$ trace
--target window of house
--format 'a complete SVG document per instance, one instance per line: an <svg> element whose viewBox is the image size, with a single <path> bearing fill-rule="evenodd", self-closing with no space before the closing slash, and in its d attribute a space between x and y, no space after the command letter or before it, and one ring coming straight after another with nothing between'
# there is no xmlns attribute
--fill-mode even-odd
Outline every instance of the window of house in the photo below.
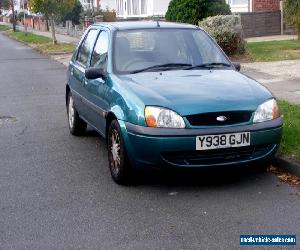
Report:
<svg viewBox="0 0 300 250"><path fill-rule="evenodd" d="M147 14L147 0L141 0L141 14Z"/></svg>
<svg viewBox="0 0 300 250"><path fill-rule="evenodd" d="M123 6L124 6L123 4L123 0L117 0L117 10L118 14L122 16L124 14L124 10Z"/></svg>
<svg viewBox="0 0 300 250"><path fill-rule="evenodd" d="M86 66L91 52L93 48L98 32L97 30L93 29L91 29L88 33L85 39L82 43L79 49L77 57L77 61L84 66Z"/></svg>
<svg viewBox="0 0 300 250"><path fill-rule="evenodd" d="M249 5L248 4L249 0L228 0L228 3L232 6Z"/></svg>
<svg viewBox="0 0 300 250"><path fill-rule="evenodd" d="M139 0L132 0L132 5L133 15L139 15L140 14L139 7Z"/></svg>
<svg viewBox="0 0 300 250"><path fill-rule="evenodd" d="M131 9L132 11L131 0L128 0L127 3L127 11L128 15L132 15L132 12Z"/></svg>

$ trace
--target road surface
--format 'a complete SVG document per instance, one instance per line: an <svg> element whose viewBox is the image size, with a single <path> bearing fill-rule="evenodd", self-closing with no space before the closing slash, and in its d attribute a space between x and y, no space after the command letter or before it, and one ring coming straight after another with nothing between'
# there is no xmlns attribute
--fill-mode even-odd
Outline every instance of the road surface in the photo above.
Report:
<svg viewBox="0 0 300 250"><path fill-rule="evenodd" d="M297 234L300 238L300 205L296 188L279 182L274 174L255 171L238 171L230 169L218 174L214 171L196 172L144 174L142 180L136 184L128 187L117 186L111 179L107 165L107 154L104 140L91 130L84 137L74 137L69 134L64 103L64 95L66 70L63 66L19 43L0 35L0 249L166 249L255 249L239 246L239 234ZM295 249L275 247L273 249ZM271 249L259 247L258 249Z"/></svg>

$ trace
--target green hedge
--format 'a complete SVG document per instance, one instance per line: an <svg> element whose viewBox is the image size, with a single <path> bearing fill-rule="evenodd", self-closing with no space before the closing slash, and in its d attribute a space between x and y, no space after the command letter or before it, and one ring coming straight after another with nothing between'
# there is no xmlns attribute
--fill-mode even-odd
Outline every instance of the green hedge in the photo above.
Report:
<svg viewBox="0 0 300 250"><path fill-rule="evenodd" d="M224 0L172 0L169 5L168 10L166 14L166 20L171 21L178 22L189 23L197 25L199 21L205 18L210 16L221 15L231 14L230 7Z"/></svg>

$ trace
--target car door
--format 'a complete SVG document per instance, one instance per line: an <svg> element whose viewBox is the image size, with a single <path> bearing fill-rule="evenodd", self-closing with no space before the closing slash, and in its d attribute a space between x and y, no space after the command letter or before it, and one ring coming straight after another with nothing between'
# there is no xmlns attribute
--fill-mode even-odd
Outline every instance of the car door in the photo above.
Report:
<svg viewBox="0 0 300 250"><path fill-rule="evenodd" d="M79 47L78 52L76 56L74 61L70 65L70 77L72 84L71 86L73 98L75 103L76 108L80 115L85 119L87 119L87 114L88 110L86 105L85 105L84 101L87 97L86 96L86 90L84 87L86 81L85 74L85 70L88 65L90 61L90 57L96 40L99 30L91 28L88 32Z"/></svg>
<svg viewBox="0 0 300 250"><path fill-rule="evenodd" d="M105 135L106 123L105 115L109 107L109 104L107 100L107 96L109 92L109 87L108 78L99 78L94 80L87 80L85 83L85 87L87 95L87 99L89 100L89 104L88 119L96 128L102 135ZM108 51L109 45L109 35L108 31L104 30L100 30L100 33L95 44L91 57L90 63L90 67L102 69L105 73L107 70Z"/></svg>

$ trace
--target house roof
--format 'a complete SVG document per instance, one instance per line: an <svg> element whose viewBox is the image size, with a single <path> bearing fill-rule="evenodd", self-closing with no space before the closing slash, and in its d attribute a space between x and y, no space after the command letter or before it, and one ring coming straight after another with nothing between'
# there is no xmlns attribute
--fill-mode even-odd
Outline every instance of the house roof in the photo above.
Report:
<svg viewBox="0 0 300 250"><path fill-rule="evenodd" d="M156 21L150 20L152 21L127 21L121 22L101 23L97 23L92 26L102 26L115 29L117 30L121 30L140 29L148 29L160 27L163 28L185 28L194 29L198 27L190 24L186 24L169 22L160 21Z"/></svg>

